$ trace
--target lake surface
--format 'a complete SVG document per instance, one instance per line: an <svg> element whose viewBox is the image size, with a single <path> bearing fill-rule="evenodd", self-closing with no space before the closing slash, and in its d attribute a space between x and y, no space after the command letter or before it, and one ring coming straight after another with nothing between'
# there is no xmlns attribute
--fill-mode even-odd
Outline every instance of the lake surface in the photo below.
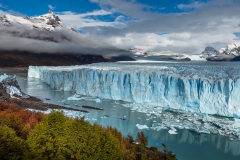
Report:
<svg viewBox="0 0 240 160"><path fill-rule="evenodd" d="M182 130L177 130L178 134L174 135L170 135L167 130L156 131L151 129L139 130L136 126L136 124L146 125L150 127L155 122L161 122L160 118L155 117L151 119L146 114L137 112L123 106L124 102L107 100L104 100L100 103L96 103L93 98L90 97L84 100L78 101L67 101L67 98L73 95L75 93L59 91L54 91L51 87L47 85L39 79L32 78L28 78L26 73L17 72L13 71L0 71L0 74L4 73L17 75L17 79L22 90L24 92L32 96L38 97L47 103L51 103L61 105L69 106L73 108L77 108L87 110L90 112L86 116L87 120L93 123L95 122L104 126L110 125L115 127L125 135L131 133L135 137L138 131L142 131L148 136L149 146L155 146L161 149L161 143L165 143L172 152L176 154L179 160L212 160L216 159L221 160L240 160L240 141L235 140L230 142L226 137L218 135L208 134L201 134L199 135L184 129ZM103 111L86 109L81 107L76 107L75 104L80 106L85 105L96 107L100 107L104 109ZM121 120L121 118L126 118L126 120ZM47 101L46 98L52 99ZM235 65L232 62L231 65ZM221 64L225 65L224 63Z"/></svg>

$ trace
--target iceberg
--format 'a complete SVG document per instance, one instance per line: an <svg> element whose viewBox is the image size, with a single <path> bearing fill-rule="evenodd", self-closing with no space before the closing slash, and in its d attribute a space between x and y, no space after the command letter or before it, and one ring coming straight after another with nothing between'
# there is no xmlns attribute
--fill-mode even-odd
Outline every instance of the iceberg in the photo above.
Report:
<svg viewBox="0 0 240 160"><path fill-rule="evenodd" d="M149 129L150 128L146 125L144 125L136 124L136 127L141 130L145 129Z"/></svg>
<svg viewBox="0 0 240 160"><path fill-rule="evenodd" d="M173 109L208 114L214 114L224 116L240 118L240 105L239 101L240 85L240 65L195 64L187 63L158 63L120 62L118 63L99 63L87 65L75 66L54 67L38 66L30 66L28 72L28 76L31 77L39 78L56 90L72 91L80 95L116 100L121 100L138 104L153 105Z"/></svg>
<svg viewBox="0 0 240 160"><path fill-rule="evenodd" d="M67 100L70 101L78 101L84 99L82 98L78 98L74 96L70 96L72 97L68 97Z"/></svg>
<svg viewBox="0 0 240 160"><path fill-rule="evenodd" d="M173 130L169 130L168 133L171 134L179 134L177 132Z"/></svg>

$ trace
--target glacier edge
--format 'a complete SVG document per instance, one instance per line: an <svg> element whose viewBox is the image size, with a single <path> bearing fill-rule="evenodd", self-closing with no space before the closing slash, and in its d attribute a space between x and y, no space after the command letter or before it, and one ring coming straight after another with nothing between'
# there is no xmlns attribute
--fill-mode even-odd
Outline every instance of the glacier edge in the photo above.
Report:
<svg viewBox="0 0 240 160"><path fill-rule="evenodd" d="M39 78L48 84L53 88L57 90L72 91L82 95L91 96L108 99L117 100L121 100L129 102L148 104L174 109L210 114L214 114L222 116L236 117L240 118L240 105L239 101L240 85L239 75L232 76L232 74L238 73L239 68L210 66L210 71L206 70L202 67L197 65L191 65L190 70L188 65L171 64L143 65L143 67L138 64L110 63L97 63L99 64L94 64L78 66L58 67L45 67L29 66L28 77Z"/></svg>

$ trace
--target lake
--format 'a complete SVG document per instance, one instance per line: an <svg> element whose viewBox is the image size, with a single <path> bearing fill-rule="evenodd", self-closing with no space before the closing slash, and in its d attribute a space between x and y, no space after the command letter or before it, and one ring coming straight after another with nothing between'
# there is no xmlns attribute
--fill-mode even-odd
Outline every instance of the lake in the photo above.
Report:
<svg viewBox="0 0 240 160"><path fill-rule="evenodd" d="M210 134L196 134L192 132L185 129L177 129L177 134L173 135L168 133L168 130L157 131L150 129L139 130L136 124L146 125L150 127L155 122L161 122L161 119L158 117L153 117L149 118L149 115L135 111L123 106L124 102L120 101L116 101L101 99L101 103L97 103L96 98L92 97L87 97L80 101L69 101L66 99L75 93L69 92L59 91L55 91L49 86L45 83L38 79L32 78L28 78L26 73L21 73L21 71L0 71L0 73L15 74L17 75L17 79L22 90L24 92L32 96L38 97L47 103L51 103L64 106L69 106L73 108L76 108L87 110L90 112L86 116L87 120L93 123L97 123L101 125L106 126L110 125L115 127L125 135L129 133L135 137L138 131L142 131L148 136L149 146L155 146L161 149L161 143L165 143L170 151L176 154L179 160L211 160L215 159L222 160L240 160L240 141L235 140L233 141L228 140L226 137L218 135ZM90 106L103 108L105 110L93 110L80 107L78 107L83 105L87 105ZM123 121L121 118L127 119ZM233 63L230 65L234 65Z"/></svg>

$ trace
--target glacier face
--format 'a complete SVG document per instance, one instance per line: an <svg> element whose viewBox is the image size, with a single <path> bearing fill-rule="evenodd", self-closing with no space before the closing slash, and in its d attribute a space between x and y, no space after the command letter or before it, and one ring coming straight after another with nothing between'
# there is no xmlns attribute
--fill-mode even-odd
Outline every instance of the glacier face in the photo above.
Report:
<svg viewBox="0 0 240 160"><path fill-rule="evenodd" d="M210 65L171 63L129 63L100 63L80 66L56 67L44 67L31 66L29 67L28 76L42 79L53 88L57 90L72 91L76 92L78 94L116 100L121 100L129 102L149 104L169 108L209 114L215 114L223 116L240 117L240 105L239 101L240 93L240 66L236 65Z"/></svg>

